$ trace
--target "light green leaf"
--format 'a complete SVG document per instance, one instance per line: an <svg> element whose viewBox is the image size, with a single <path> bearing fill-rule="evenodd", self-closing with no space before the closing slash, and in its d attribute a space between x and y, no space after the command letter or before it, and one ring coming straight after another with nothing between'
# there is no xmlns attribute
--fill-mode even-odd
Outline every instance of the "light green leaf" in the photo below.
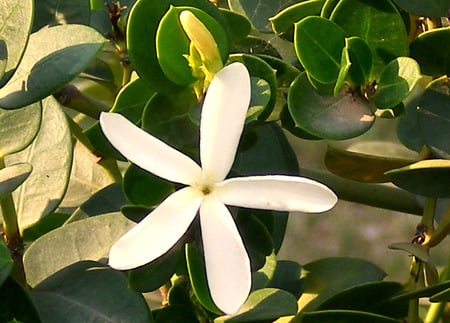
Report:
<svg viewBox="0 0 450 323"><path fill-rule="evenodd" d="M121 214L117 212L92 217L65 225L44 235L30 245L26 251L24 257L24 265L27 276L27 281L30 286L34 287L53 274L67 266L82 260L105 261L108 255L111 245L116 241L126 232L134 226L134 222L127 219Z"/></svg>
<svg viewBox="0 0 450 323"><path fill-rule="evenodd" d="M341 61L342 51L345 45L345 33L340 27L331 21L322 17L310 16L295 24L294 44L296 53L298 58L308 74L321 83L330 83L336 81L341 68Z"/></svg>
<svg viewBox="0 0 450 323"><path fill-rule="evenodd" d="M7 194L12 192L26 180L30 174L32 170L31 164L27 163L20 163L13 165L9 166L0 170L0 198Z"/></svg>
<svg viewBox="0 0 450 323"><path fill-rule="evenodd" d="M7 57L8 57L5 69L5 75L0 80L0 87L11 77L20 61L25 50L28 41L33 19L33 0L2 0L0 3L0 39L4 41L7 49Z"/></svg>
<svg viewBox="0 0 450 323"><path fill-rule="evenodd" d="M31 35L28 45L22 60L13 76L5 86L0 89L0 107L7 109L16 109L30 104L46 97L59 89L66 84L82 71L100 50L105 43L105 39L92 28L81 25L59 25L61 26L46 27Z"/></svg>
<svg viewBox="0 0 450 323"><path fill-rule="evenodd" d="M17 152L22 150L30 144L38 133L41 121L42 113L42 107L41 102L37 102L21 109L15 110L5 110L0 108L0 156L4 157L9 154Z"/></svg>
<svg viewBox="0 0 450 323"><path fill-rule="evenodd" d="M72 142L70 130L66 118L66 116L58 102L52 96L43 101L43 114L41 126L38 134L33 143L23 151L9 156L6 160L7 164L22 162L29 162L33 167L33 172L27 180L14 195L18 214L19 228L23 230L54 210L58 206L66 191L72 160Z"/></svg>
<svg viewBox="0 0 450 323"><path fill-rule="evenodd" d="M291 294L285 291L273 288L267 288L261 289L255 291L250 294L246 302L244 303L236 314L232 315L223 316L215 319L215 322L219 323L226 322L247 322L260 321L273 320L283 316L294 315L297 311L297 307L296 298Z"/></svg>
<svg viewBox="0 0 450 323"><path fill-rule="evenodd" d="M376 106L382 109L395 107L403 101L411 92L415 85L421 77L420 68L418 64L414 59L407 57L399 57L388 64L382 74L378 83L375 94L373 97L374 102Z"/></svg>
<svg viewBox="0 0 450 323"><path fill-rule="evenodd" d="M93 322L149 323L153 321L145 300L140 293L130 290L127 286L126 276L121 273L95 261L83 261L71 265L55 273L36 286L32 292L32 296L38 308L44 322L65 322L70 323Z"/></svg>

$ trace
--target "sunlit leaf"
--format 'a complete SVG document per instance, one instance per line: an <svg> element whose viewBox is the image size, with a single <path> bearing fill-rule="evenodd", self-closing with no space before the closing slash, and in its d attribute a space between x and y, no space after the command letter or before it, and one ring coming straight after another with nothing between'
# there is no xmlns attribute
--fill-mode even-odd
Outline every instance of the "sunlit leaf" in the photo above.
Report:
<svg viewBox="0 0 450 323"><path fill-rule="evenodd" d="M0 169L0 198L7 194L12 192L26 180L32 171L32 165L28 163L18 163L20 164L15 164L2 169Z"/></svg>

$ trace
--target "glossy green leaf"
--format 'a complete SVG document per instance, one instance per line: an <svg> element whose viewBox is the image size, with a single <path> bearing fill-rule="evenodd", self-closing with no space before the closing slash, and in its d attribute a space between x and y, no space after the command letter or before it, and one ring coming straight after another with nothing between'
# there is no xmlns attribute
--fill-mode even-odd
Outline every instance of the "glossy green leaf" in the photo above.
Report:
<svg viewBox="0 0 450 323"><path fill-rule="evenodd" d="M44 322L88 322L103 321L145 323L153 321L145 300L141 294L128 289L126 278L123 274L97 262L91 261L84 261L72 264L51 275L41 282L33 289L32 294Z"/></svg>
<svg viewBox="0 0 450 323"><path fill-rule="evenodd" d="M32 171L32 165L28 163L18 163L20 164L15 164L7 167L0 170L0 198L7 194L12 192L26 180Z"/></svg>
<svg viewBox="0 0 450 323"><path fill-rule="evenodd" d="M164 95L159 93L153 96L146 106L142 118L142 128L154 136L157 137L170 145L189 154L197 151L199 134L198 130L199 114L200 105L193 91L186 90L172 95Z"/></svg>
<svg viewBox="0 0 450 323"><path fill-rule="evenodd" d="M342 0L337 4L332 13L330 19L342 28L345 32L347 36L357 36L366 42L371 50L373 59L373 67L371 73L371 79L378 79L387 64L397 57L402 56L408 56L409 51L406 30L402 18L396 8L390 0L365 1L359 0Z"/></svg>
<svg viewBox="0 0 450 323"><path fill-rule="evenodd" d="M228 41L226 32L217 21L203 11L193 7L175 7L171 6L167 12L162 18L159 24L156 35L156 51L159 63L162 70L169 79L176 84L184 87L193 83L198 79L193 75L192 68L185 56L190 54L189 48L190 41L180 24L179 19L180 13L184 10L188 10L192 13L202 22L212 35L220 52L223 62L228 54Z"/></svg>
<svg viewBox="0 0 450 323"><path fill-rule="evenodd" d="M348 73L352 63L351 64L348 48L344 47L342 51L341 62L341 64L337 79L333 91L333 95L335 96L339 94L343 88Z"/></svg>
<svg viewBox="0 0 450 323"><path fill-rule="evenodd" d="M322 6L325 1L323 0L309 0L303 1L290 6L279 12L274 16L268 19L272 26L273 31L278 35L280 35L285 38L292 41L293 39L294 24L299 21L309 16L319 16Z"/></svg>
<svg viewBox="0 0 450 323"><path fill-rule="evenodd" d="M417 60L424 74L434 76L439 76L445 74L450 75L450 27L446 27L444 28L439 28L428 31L421 34L411 43L410 47L411 53L411 57Z"/></svg>
<svg viewBox="0 0 450 323"><path fill-rule="evenodd" d="M329 310L327 311L322 311L305 313L300 317L290 322L295 323L344 323L353 322L376 323L399 323L403 322L399 319L395 319L385 316L364 312L359 311L341 310Z"/></svg>
<svg viewBox="0 0 450 323"><path fill-rule="evenodd" d="M389 181L384 174L386 171L408 165L414 161L413 156L406 154L404 147L402 145L381 141L365 141L360 144L350 145L349 147L343 148L328 146L325 158L325 164L328 170L341 177L353 180L370 183L377 183Z"/></svg>
<svg viewBox="0 0 450 323"><path fill-rule="evenodd" d="M89 1L81 0L70 0L66 1L50 0L40 0L35 2L35 6L33 26L33 32L47 25L66 24L79 24L88 25L90 20L90 5Z"/></svg>
<svg viewBox="0 0 450 323"><path fill-rule="evenodd" d="M128 220L124 216L117 212L98 216L74 222L52 231L32 243L27 250L24 256L24 265L27 276L27 281L30 286L34 287L51 275L71 264L84 260L103 261L107 258L111 245L121 237L126 232L134 226L133 222Z"/></svg>
<svg viewBox="0 0 450 323"><path fill-rule="evenodd" d="M111 112L119 113L127 117L131 121L135 123L139 122L141 118L144 108L146 104L155 93L154 91L150 89L146 83L142 79L138 78L133 81L129 83L124 87L120 91L117 96L113 106L111 109Z"/></svg>
<svg viewBox="0 0 450 323"><path fill-rule="evenodd" d="M0 285L1 287L9 275L13 267L13 260L11 259L10 252L3 239L0 239Z"/></svg>
<svg viewBox="0 0 450 323"><path fill-rule="evenodd" d="M356 94L344 91L335 97L331 96L322 96L311 85L305 73L301 73L292 84L288 93L288 107L295 125L315 136L328 139L342 140L358 136L367 131L371 126L375 119L371 111L371 107L368 101Z"/></svg>
<svg viewBox="0 0 450 323"><path fill-rule="evenodd" d="M195 7L204 11L209 15L218 21L220 25L226 26L226 21L221 15L219 10L209 1L197 0L174 0L169 2L160 0L153 1L141 0L137 0L133 6L128 17L127 32L127 45L130 61L140 77L145 81L156 91L169 94L182 89L167 78L161 69L157 58L155 36L160 20L168 9L170 5L179 6L188 6Z"/></svg>
<svg viewBox="0 0 450 323"><path fill-rule="evenodd" d="M30 144L38 133L41 121L42 113L42 109L41 102L38 102L18 110L5 110L0 108L0 156L2 157L22 150Z"/></svg>
<svg viewBox="0 0 450 323"><path fill-rule="evenodd" d="M247 111L246 122L247 123L258 120L261 115L266 116L268 115L268 107L272 99L270 86L268 82L262 79L251 77L251 99L249 107Z"/></svg>
<svg viewBox="0 0 450 323"><path fill-rule="evenodd" d="M336 81L341 67L341 61L342 51L345 45L345 32L337 25L328 19L312 16L306 18L295 24L294 44L296 53L298 58L308 74L321 83L328 83Z"/></svg>
<svg viewBox="0 0 450 323"><path fill-rule="evenodd" d="M7 50L7 60L4 72L6 72L0 80L0 87L5 84L10 77L11 77L19 63L25 50L29 37L33 20L34 1L30 0L23 0L19 1L13 0L5 0L0 2L0 39L4 41L4 44Z"/></svg>
<svg viewBox="0 0 450 323"><path fill-rule="evenodd" d="M208 286L204 260L202 253L198 246L193 243L187 243L185 248L187 267L188 268L189 276L193 291L200 304L213 313L219 314L223 313L217 307L211 297Z"/></svg>
<svg viewBox="0 0 450 323"><path fill-rule="evenodd" d="M386 174L394 184L412 193L428 197L443 198L450 198L450 186L447 184L450 183L450 160L438 159L432 159L418 162L405 167L389 171Z"/></svg>
<svg viewBox="0 0 450 323"><path fill-rule="evenodd" d="M386 276L385 272L375 265L365 260L354 258L338 257L340 258L325 258L314 261L303 266L304 277L306 283L304 292L300 299L300 306L303 312L316 310L323 302L331 296L345 289L365 283L369 282L380 281Z"/></svg>
<svg viewBox="0 0 450 323"><path fill-rule="evenodd" d="M438 293L437 293L430 297L430 302L448 302L450 299L450 288L448 288L444 290Z"/></svg>
<svg viewBox="0 0 450 323"><path fill-rule="evenodd" d="M305 285L305 281L302 277L302 270L301 265L295 262L286 260L277 261L277 265L273 276L268 287L276 288L284 290L290 293L298 299L302 293L304 289Z"/></svg>
<svg viewBox="0 0 450 323"><path fill-rule="evenodd" d="M258 30L264 32L271 32L271 26L269 20L269 18L273 16L288 6L299 1L294 0L283 0L279 1L263 0L256 1L236 0L228 0L228 4L231 10L235 11L247 17L251 22L253 27Z"/></svg>
<svg viewBox="0 0 450 323"><path fill-rule="evenodd" d="M120 209L124 216L136 223L137 223L144 219L152 210L153 209L144 206L136 205L123 205Z"/></svg>
<svg viewBox="0 0 450 323"><path fill-rule="evenodd" d="M351 37L346 39L346 46L348 50L351 64L348 74L352 82L357 85L361 85L369 80L372 67L372 55L370 49L364 40L358 37Z"/></svg>
<svg viewBox="0 0 450 323"><path fill-rule="evenodd" d="M31 145L21 152L8 156L6 162L8 164L20 162L27 162L33 165L33 172L25 183L16 192L14 196L18 215L19 227L23 230L54 210L58 206L66 191L69 178L72 160L72 139L66 116L61 107L53 97L49 97L43 101L43 113L41 125L37 136Z"/></svg>
<svg viewBox="0 0 450 323"><path fill-rule="evenodd" d="M273 279L277 266L277 257L275 253L273 253L267 256L263 267L256 271L252 273L252 290L256 290L261 289L267 287L277 287L273 286L269 286L269 282Z"/></svg>
<svg viewBox="0 0 450 323"><path fill-rule="evenodd" d="M334 9L339 2L341 0L325 0L320 15L321 17L328 18L330 17Z"/></svg>
<svg viewBox="0 0 450 323"><path fill-rule="evenodd" d="M276 102L277 82L275 71L271 66L262 59L256 56L247 54L234 54L229 57L229 62L240 62L244 64L249 71L251 77L259 78L264 80L269 84L270 88L269 93L264 93L264 96L270 95L270 100L264 106L262 111L259 107L261 104L261 98L256 97L261 94L261 90L264 90L263 85L265 84L259 84L255 89L253 81L252 84L252 95L249 110L247 117L248 118L254 110L258 111L257 116L259 120L263 120L269 116Z"/></svg>
<svg viewBox="0 0 450 323"><path fill-rule="evenodd" d="M97 121L84 131L83 134L89 141L92 145L95 150L96 155L102 156L104 157L111 158L124 161L126 160L112 145L105 136L102 131L99 122Z"/></svg>
<svg viewBox="0 0 450 323"><path fill-rule="evenodd" d="M30 39L22 60L13 76L4 87L0 89L0 107L7 109L16 109L30 104L46 97L65 85L83 70L104 45L105 39L92 28L81 25L59 25L61 26L46 27L31 35Z"/></svg>
<svg viewBox="0 0 450 323"><path fill-rule="evenodd" d="M277 319L281 316L286 316L295 314L297 310L296 298L291 294L282 290L271 288L266 288L257 290L251 293L245 303L241 307L236 314L232 315L223 316L215 319L215 322L247 322L271 320Z"/></svg>
<svg viewBox="0 0 450 323"><path fill-rule="evenodd" d="M8 278L0 287L0 299L2 300L0 303L0 321L3 322L13 323L20 322L29 323L27 322L39 323L43 322L33 302L30 297L29 292L22 287L17 281L12 278Z"/></svg>
<svg viewBox="0 0 450 323"><path fill-rule="evenodd" d="M417 121L423 141L427 146L436 156L447 159L450 159L450 140L448 140L450 133L450 78L444 76L444 77L435 80L428 85L425 91L422 95L419 103L416 108L417 114Z"/></svg>
<svg viewBox="0 0 450 323"><path fill-rule="evenodd" d="M401 318L407 315L408 302L406 300L389 303L389 299L403 290L403 285L397 282L385 281L381 281L377 282L369 282L346 289L332 296L323 302L316 311L335 310L339 309L344 310L350 310L368 312L397 318Z"/></svg>
<svg viewBox="0 0 450 323"><path fill-rule="evenodd" d="M405 10L410 13L418 16L437 17L444 17L448 15L448 11L450 8L450 0L429 0L425 2L420 0L393 0L397 5Z"/></svg>
<svg viewBox="0 0 450 323"><path fill-rule="evenodd" d="M134 165L130 165L125 172L123 180L123 189L127 198L134 204L150 207L160 204L164 198L174 191L174 187L173 184L141 169Z"/></svg>
<svg viewBox="0 0 450 323"><path fill-rule="evenodd" d="M420 68L416 61L408 57L399 57L388 64L383 72L377 85L376 91L373 99L376 106L383 109L386 108L392 108L401 103L411 92L413 88L420 78L421 77Z"/></svg>
<svg viewBox="0 0 450 323"><path fill-rule="evenodd" d="M407 300L421 298L431 298L433 295L438 294L443 291L450 288L450 281L442 281L444 282L437 283L431 286L429 286L415 290L411 291L406 291L392 297L391 300L395 302L395 301L402 300Z"/></svg>
<svg viewBox="0 0 450 323"><path fill-rule="evenodd" d="M47 233L62 226L66 222L70 215L61 213L51 213L34 224L33 226L29 227L23 231L22 238L23 240L28 242L33 241L37 239Z"/></svg>
<svg viewBox="0 0 450 323"><path fill-rule="evenodd" d="M149 292L157 289L168 282L174 273L177 265L182 255L181 248L177 245L159 258L146 265L129 271L128 274L128 286L132 289L141 292Z"/></svg>
<svg viewBox="0 0 450 323"><path fill-rule="evenodd" d="M250 33L251 29L251 25L248 19L242 15L225 8L219 8L221 13L226 20L229 27L230 36L231 42L238 41L243 39Z"/></svg>

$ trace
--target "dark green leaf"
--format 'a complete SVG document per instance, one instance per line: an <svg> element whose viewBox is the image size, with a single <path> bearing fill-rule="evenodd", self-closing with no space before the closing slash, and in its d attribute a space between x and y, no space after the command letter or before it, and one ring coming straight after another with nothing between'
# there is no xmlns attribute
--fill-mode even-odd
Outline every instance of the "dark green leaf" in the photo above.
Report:
<svg viewBox="0 0 450 323"><path fill-rule="evenodd" d="M284 290L291 293L297 300L303 292L305 285L305 280L301 278L302 274L301 265L292 261L282 260L277 262L276 270L272 278L268 287L276 288Z"/></svg>
<svg viewBox="0 0 450 323"><path fill-rule="evenodd" d="M342 140L358 136L367 131L372 125L375 119L371 111L371 107L368 101L354 93L348 92L344 90L336 97L330 96L322 96L312 87L305 73L301 73L293 83L290 88L288 94L288 107L296 126L315 136L328 139Z"/></svg>
<svg viewBox="0 0 450 323"><path fill-rule="evenodd" d="M330 19L345 30L347 36L357 36L365 41L371 50L373 59L373 67L371 73L371 80L378 79L387 64L397 57L402 56L408 56L408 50L407 33L402 18L396 8L390 0L364 1L366 0L342 0L336 6L332 13Z"/></svg>
<svg viewBox="0 0 450 323"><path fill-rule="evenodd" d="M11 259L10 252L3 239L0 239L0 287L2 286L5 281L8 277L13 267L13 260ZM1 309L1 304L0 307Z"/></svg>
<svg viewBox="0 0 450 323"><path fill-rule="evenodd" d="M46 234L31 244L24 255L24 264L27 275L27 281L30 286L34 287L48 277L65 267L82 260L106 261L111 245L115 242L126 232L134 226L133 222L127 219L119 213L110 213L78 221L63 226Z"/></svg>
<svg viewBox="0 0 450 323"><path fill-rule="evenodd" d="M237 313L233 315L229 315L218 318L214 321L219 323L224 322L255 322L269 320L271 321L280 317L281 316L286 316L295 314L297 310L296 298L291 294L282 290L271 288L267 288L263 289L257 290L250 294L247 300L241 307Z"/></svg>
<svg viewBox="0 0 450 323"><path fill-rule="evenodd" d="M2 39L0 39L0 80L2 79L5 73L7 64L8 57L8 53L5 41Z"/></svg>
<svg viewBox="0 0 450 323"><path fill-rule="evenodd" d="M341 61L342 51L345 45L345 32L337 25L328 19L312 16L301 20L295 24L295 28L294 43L297 56L306 71L310 75L316 80L322 83L330 83L336 81L341 67Z"/></svg>
<svg viewBox="0 0 450 323"><path fill-rule="evenodd" d="M355 322L374 323L401 323L402 321L398 319L394 319L389 317L365 312L344 310L330 310L326 311L311 312L303 314L299 317L290 322L295 323L351 323Z"/></svg>
<svg viewBox="0 0 450 323"><path fill-rule="evenodd" d="M59 213L51 213L34 224L33 226L29 227L23 231L22 237L24 241L33 241L37 239L43 235L49 232L62 226L71 215Z"/></svg>
<svg viewBox="0 0 450 323"><path fill-rule="evenodd" d="M40 0L35 2L35 6L33 26L33 32L47 25L66 24L81 24L88 25L90 20L90 6L88 1L84 0L67 0L63 1L53 0Z"/></svg>
<svg viewBox="0 0 450 323"><path fill-rule="evenodd" d="M334 96L339 95L345 83L346 78L352 63L351 64L348 47L347 46L342 49L341 64L338 76L333 90L333 94Z"/></svg>
<svg viewBox="0 0 450 323"><path fill-rule="evenodd" d="M97 155L124 161L125 159L112 145L105 136L102 131L99 122L95 122L95 123L83 132L83 133L92 145L94 148Z"/></svg>
<svg viewBox="0 0 450 323"><path fill-rule="evenodd" d="M231 42L237 41L243 39L250 33L251 29L251 25L248 19L241 15L237 13L227 9L219 8L222 14L226 20L229 27Z"/></svg>
<svg viewBox="0 0 450 323"><path fill-rule="evenodd" d="M391 244L388 246L390 249L406 251L409 254L414 256L418 258L424 262L430 262L431 260L428 252L426 248L418 244L409 243L405 242L398 242L400 243L395 243Z"/></svg>
<svg viewBox="0 0 450 323"><path fill-rule="evenodd" d="M17 1L15 0L4 0L0 2L0 40L4 41L4 44L7 50L7 62L4 70L5 74L0 79L0 87L4 85L12 75L19 64L26 47L29 37L33 20L33 13L34 1L30 0Z"/></svg>
<svg viewBox="0 0 450 323"><path fill-rule="evenodd" d="M269 282L273 279L277 265L277 258L274 252L271 255L267 256L265 262L264 266L257 271L252 273L252 290L256 290L268 287L276 287L274 286L269 286Z"/></svg>
<svg viewBox="0 0 450 323"><path fill-rule="evenodd" d="M421 0L393 0L397 5L412 14L419 16L436 17L436 18L440 17L444 17L448 15L448 11L450 8L450 0L429 0L425 2Z"/></svg>
<svg viewBox="0 0 450 323"><path fill-rule="evenodd" d="M2 169L0 169L0 198L7 194L12 192L26 180L32 171L32 165L28 163L18 163L20 164L15 164Z"/></svg>
<svg viewBox="0 0 450 323"><path fill-rule="evenodd" d="M156 313L155 323L167 323L171 322L194 323L199 323L199 322L193 310L186 306L176 305L173 305L163 308Z"/></svg>
<svg viewBox="0 0 450 323"><path fill-rule="evenodd" d="M30 104L46 97L64 86L84 69L104 45L105 39L93 29L82 25L61 25L52 27L46 27L31 35L30 39L22 60L13 76L5 86L0 89L0 107L7 109L16 109Z"/></svg>
<svg viewBox="0 0 450 323"><path fill-rule="evenodd" d="M129 290L126 278L122 273L115 271L104 265L93 261L84 261L75 263L58 271L41 282L33 289L32 295L45 322L64 322L71 323L103 321L110 322L138 322L147 323L153 321L145 300L140 293Z"/></svg>
<svg viewBox="0 0 450 323"><path fill-rule="evenodd" d="M339 2L341 0L325 0L321 11L320 16L326 18L330 18L331 15L334 9Z"/></svg>
<svg viewBox="0 0 450 323"><path fill-rule="evenodd" d="M346 46L348 49L351 65L348 73L351 80L354 84L359 85L365 84L369 80L372 67L372 55L370 49L364 40L358 37L351 37L346 39Z"/></svg>
<svg viewBox="0 0 450 323"><path fill-rule="evenodd" d="M12 278L8 278L0 287L0 322L11 322L34 323L39 323L43 322L34 304L29 295L28 291L24 289L21 285Z"/></svg>

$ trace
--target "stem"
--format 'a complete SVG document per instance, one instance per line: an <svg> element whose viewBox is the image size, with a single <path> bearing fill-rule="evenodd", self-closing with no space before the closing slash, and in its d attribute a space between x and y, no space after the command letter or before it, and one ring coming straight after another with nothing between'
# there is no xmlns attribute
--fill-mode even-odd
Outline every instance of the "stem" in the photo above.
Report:
<svg viewBox="0 0 450 323"><path fill-rule="evenodd" d="M450 232L450 206L449 206L444 213L436 229L433 233L428 244L429 247L433 247L440 243Z"/></svg>
<svg viewBox="0 0 450 323"><path fill-rule="evenodd" d="M302 175L319 181L327 185L336 192L340 199L346 200L351 202L365 204L370 206L413 214L422 215L423 209L418 204L415 195L393 186L382 184L363 183L349 180L342 178L327 172L304 168L302 168Z"/></svg>
<svg viewBox="0 0 450 323"><path fill-rule="evenodd" d="M421 260L417 260L414 256L412 260L410 272L411 277L410 284L410 290L408 291L413 291L417 289L418 284L423 280L423 273ZM419 298L414 298L409 301L408 312L408 318L407 323L421 323L421 320L419 316Z"/></svg>
<svg viewBox="0 0 450 323"><path fill-rule="evenodd" d="M26 288L26 280L23 262L23 257L24 247L19 228L17 214L11 192L0 199L0 206L2 211L4 240L9 249L13 263L12 276L21 284ZM0 156L0 169L5 168L4 158Z"/></svg>
<svg viewBox="0 0 450 323"><path fill-rule="evenodd" d="M444 301L442 302L436 303L432 303L429 308L427 314L425 318L424 323L438 323L445 308L448 302ZM450 279L450 253L449 255L446 268L444 269L443 274L440 280L441 281L445 281Z"/></svg>

